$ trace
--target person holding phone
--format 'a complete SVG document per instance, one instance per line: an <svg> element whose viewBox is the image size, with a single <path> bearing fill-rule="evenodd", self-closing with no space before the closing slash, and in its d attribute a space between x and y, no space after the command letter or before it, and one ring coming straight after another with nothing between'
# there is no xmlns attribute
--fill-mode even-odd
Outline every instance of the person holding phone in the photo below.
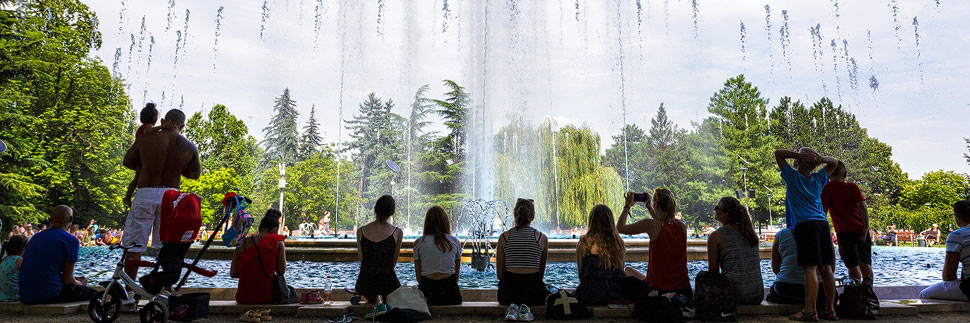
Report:
<svg viewBox="0 0 970 323"><path fill-rule="evenodd" d="M686 223L682 220L677 218L676 201L671 191L665 188L657 188L651 200L649 192L638 193L628 192L625 196L625 205L616 225L618 233L632 235L643 233L647 233L650 239L650 251L648 255L648 266L646 275L632 267L626 267L625 272L628 277L635 277L637 282L627 279L632 283L645 282L651 289L656 290L661 294L673 292L679 295L683 295L688 300L693 299L687 268L687 244ZM627 225L627 219L633 206L637 202L643 202L651 217Z"/></svg>

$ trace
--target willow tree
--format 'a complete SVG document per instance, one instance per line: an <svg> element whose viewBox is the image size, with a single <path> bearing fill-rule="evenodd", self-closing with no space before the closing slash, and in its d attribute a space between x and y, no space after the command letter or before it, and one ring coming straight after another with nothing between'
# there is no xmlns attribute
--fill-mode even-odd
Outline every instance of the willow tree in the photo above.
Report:
<svg viewBox="0 0 970 323"><path fill-rule="evenodd" d="M558 167L557 174L559 185L558 225L563 228L585 226L589 211L597 204L605 204L614 209L622 207L623 183L616 171L609 167L601 166L600 143L599 135L595 133L587 127L578 128L570 125L559 130L556 135L556 155Z"/></svg>

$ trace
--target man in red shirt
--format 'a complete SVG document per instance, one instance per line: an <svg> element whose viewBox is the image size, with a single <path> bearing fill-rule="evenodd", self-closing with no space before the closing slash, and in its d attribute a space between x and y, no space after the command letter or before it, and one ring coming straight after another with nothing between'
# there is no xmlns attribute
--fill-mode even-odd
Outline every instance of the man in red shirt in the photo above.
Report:
<svg viewBox="0 0 970 323"><path fill-rule="evenodd" d="M847 174L846 166L840 161L830 177L830 181L822 190L821 198L824 210L830 215L838 238L840 254L848 270L851 277L860 282L864 276L871 280L873 276L871 264L871 251L872 241L869 232L869 219L867 207L864 197L856 184L845 182Z"/></svg>

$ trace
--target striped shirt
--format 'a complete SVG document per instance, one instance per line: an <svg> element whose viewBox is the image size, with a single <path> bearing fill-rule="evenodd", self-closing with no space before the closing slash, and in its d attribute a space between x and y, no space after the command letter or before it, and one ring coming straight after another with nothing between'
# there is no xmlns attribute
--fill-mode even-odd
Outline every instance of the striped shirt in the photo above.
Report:
<svg viewBox="0 0 970 323"><path fill-rule="evenodd" d="M950 233L947 238L946 243L946 252L954 252L959 254L959 262L962 263L962 277L970 277L970 226L965 226Z"/></svg>
<svg viewBox="0 0 970 323"><path fill-rule="evenodd" d="M505 256L505 266L517 268L539 269L542 250L535 229L531 227L525 227L521 228L514 228L508 231L508 237L503 251Z"/></svg>

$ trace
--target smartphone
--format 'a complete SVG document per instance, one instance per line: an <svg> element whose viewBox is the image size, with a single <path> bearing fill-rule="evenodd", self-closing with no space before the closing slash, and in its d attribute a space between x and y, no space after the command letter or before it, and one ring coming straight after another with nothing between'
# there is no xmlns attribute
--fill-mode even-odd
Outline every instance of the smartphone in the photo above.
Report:
<svg viewBox="0 0 970 323"><path fill-rule="evenodd" d="M633 200L636 202L645 202L648 200L649 196L647 193L634 193Z"/></svg>

